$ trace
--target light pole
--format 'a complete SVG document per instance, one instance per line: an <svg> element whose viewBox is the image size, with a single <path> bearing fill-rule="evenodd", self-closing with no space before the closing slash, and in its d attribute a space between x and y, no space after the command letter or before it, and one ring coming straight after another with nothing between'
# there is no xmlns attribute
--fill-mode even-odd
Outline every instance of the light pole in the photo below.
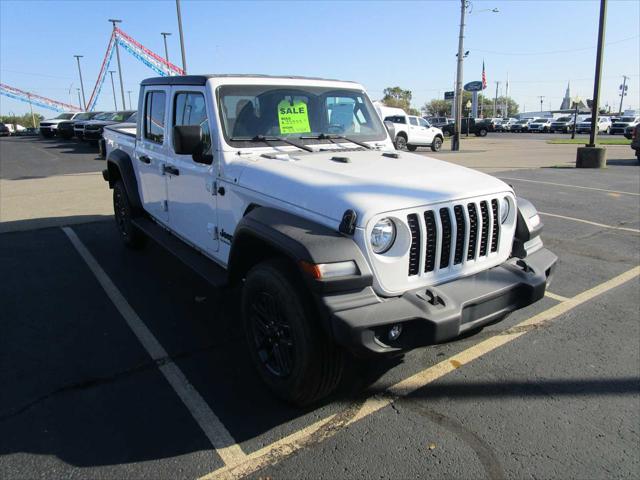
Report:
<svg viewBox="0 0 640 480"><path fill-rule="evenodd" d="M81 101L80 92L80 88L76 88L78 96L79 104L82 105L83 105L83 102ZM86 110L86 104L85 106L85 112Z"/></svg>
<svg viewBox="0 0 640 480"><path fill-rule="evenodd" d="M623 75L623 84L619 87L621 91L620 95L621 99L620 102L619 113L622 114L623 102L624 96L627 95L627 91L628 87L626 86L626 82L629 77L625 75Z"/></svg>
<svg viewBox="0 0 640 480"><path fill-rule="evenodd" d="M131 92L131 90L129 90L127 91L128 95L129 103L129 108L132 109Z"/></svg>
<svg viewBox="0 0 640 480"><path fill-rule="evenodd" d="M108 21L112 23L113 25L114 36L115 46L117 61L120 85L122 101L123 107L125 104L125 98L124 91L122 74L120 58L117 37L117 31L116 33L117 28L116 24L123 22L118 19L109 19Z"/></svg>
<svg viewBox="0 0 640 480"><path fill-rule="evenodd" d="M596 130L598 122L599 108L599 98L603 57L605 31L606 29L606 14L607 0L601 0L599 20L598 45L596 59L596 64L594 84L594 90L592 104L592 109L589 147L595 147Z"/></svg>
<svg viewBox="0 0 640 480"><path fill-rule="evenodd" d="M538 97L540 100L540 112L542 115L543 107L543 102L545 97L543 96L538 96Z"/></svg>
<svg viewBox="0 0 640 480"><path fill-rule="evenodd" d="M182 61L182 68L185 75L187 74L187 68L184 41L182 24L180 4L180 0L176 0L177 17L178 21L179 32L181 49Z"/></svg>
<svg viewBox="0 0 640 480"><path fill-rule="evenodd" d="M169 36L172 34L168 32L161 32L161 34L163 37L165 53L165 58L168 63L169 61L168 49L167 44L167 36Z"/></svg>
<svg viewBox="0 0 640 480"><path fill-rule="evenodd" d="M496 90L494 100L494 102L493 117L497 117L497 104L498 92L500 81L495 81L496 85Z"/></svg>
<svg viewBox="0 0 640 480"><path fill-rule="evenodd" d="M80 64L80 58L84 57L81 55L74 55L77 61L78 70L79 74L82 93L82 97L83 101L81 103L80 101L80 106L84 106L84 109L86 112L87 108L86 102L82 76Z"/></svg>
<svg viewBox="0 0 640 480"><path fill-rule="evenodd" d="M109 71L111 78L112 87L114 102L116 112L118 110L116 93L115 92L115 87L113 77L113 73L115 73L115 71L111 70Z"/></svg>
<svg viewBox="0 0 640 480"><path fill-rule="evenodd" d="M31 95L29 93L27 94L29 102L33 128L36 128L35 116L34 116L31 99Z"/></svg>

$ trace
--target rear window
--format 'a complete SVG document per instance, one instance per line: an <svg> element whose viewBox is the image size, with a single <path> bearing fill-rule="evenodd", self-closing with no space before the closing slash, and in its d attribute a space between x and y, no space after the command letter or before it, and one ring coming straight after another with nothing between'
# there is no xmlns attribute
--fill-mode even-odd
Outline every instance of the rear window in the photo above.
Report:
<svg viewBox="0 0 640 480"><path fill-rule="evenodd" d="M384 119L385 121L389 121L393 123L402 124L406 124L406 117L402 116L389 116Z"/></svg>

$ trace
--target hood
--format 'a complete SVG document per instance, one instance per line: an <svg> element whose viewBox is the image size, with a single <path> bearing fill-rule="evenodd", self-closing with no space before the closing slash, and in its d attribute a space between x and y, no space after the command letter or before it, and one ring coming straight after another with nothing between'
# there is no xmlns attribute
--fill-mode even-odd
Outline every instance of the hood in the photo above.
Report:
<svg viewBox="0 0 640 480"><path fill-rule="evenodd" d="M85 127L90 126L102 126L111 125L119 122L108 120L92 120L84 122Z"/></svg>
<svg viewBox="0 0 640 480"><path fill-rule="evenodd" d="M358 216L357 225L362 228L373 215L437 203L496 193L513 191L508 185L494 177L477 171L439 160L410 153L398 152L399 158L386 157L381 151L354 151L337 150L331 151L308 153L296 151L278 154L279 158L251 157L241 161L238 183L242 186L257 191L338 222L346 210L354 209ZM334 157L348 158L347 163L343 160L333 160ZM265 193L265 184L270 187Z"/></svg>

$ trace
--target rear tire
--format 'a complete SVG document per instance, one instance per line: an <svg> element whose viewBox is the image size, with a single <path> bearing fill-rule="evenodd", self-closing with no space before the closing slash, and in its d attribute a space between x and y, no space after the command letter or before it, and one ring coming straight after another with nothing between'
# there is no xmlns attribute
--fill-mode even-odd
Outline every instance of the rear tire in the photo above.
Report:
<svg viewBox="0 0 640 480"><path fill-rule="evenodd" d="M402 134L398 134L396 137L395 142L395 146L396 150L405 150L407 146L407 138Z"/></svg>
<svg viewBox="0 0 640 480"><path fill-rule="evenodd" d="M247 275L242 294L242 316L246 338L251 357L258 374L270 390L281 399L296 405L308 405L330 394L337 386L342 376L344 361L344 353L328 336L320 324L318 313L290 263L283 259L271 259L254 266Z"/></svg>
<svg viewBox="0 0 640 480"><path fill-rule="evenodd" d="M113 193L113 201L115 221L123 242L128 247L134 249L142 248L146 242L146 236L132 224L133 213L133 209L130 202L122 180L118 180L114 186Z"/></svg>
<svg viewBox="0 0 640 480"><path fill-rule="evenodd" d="M433 140L431 146L431 151L436 152L440 151L441 147L442 147L443 141L442 137L438 136L436 136Z"/></svg>
<svg viewBox="0 0 640 480"><path fill-rule="evenodd" d="M483 137L485 137L486 136L488 132L486 128L480 128L478 132L478 136Z"/></svg>

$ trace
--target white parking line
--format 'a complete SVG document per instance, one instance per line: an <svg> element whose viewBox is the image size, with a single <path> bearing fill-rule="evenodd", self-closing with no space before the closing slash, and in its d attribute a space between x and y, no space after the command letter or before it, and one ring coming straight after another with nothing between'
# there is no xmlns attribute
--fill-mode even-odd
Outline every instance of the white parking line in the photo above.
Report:
<svg viewBox="0 0 640 480"><path fill-rule="evenodd" d="M274 465L301 449L313 446L333 436L344 428L374 413L391 404L396 400L420 389L465 365L541 326L552 321L588 301L638 277L640 273L640 267L637 266L617 276L533 316L506 330L484 340L468 348L389 387L385 393L371 396L360 406L355 405L355 410L352 414L342 418L341 413L330 415L259 450L251 453L241 463L228 465L199 478L205 480L239 478L252 474L266 467Z"/></svg>
<svg viewBox="0 0 640 480"><path fill-rule="evenodd" d="M566 297L553 293L549 291L546 291L544 295L550 298L561 302L566 301L570 298Z"/></svg>
<svg viewBox="0 0 640 480"><path fill-rule="evenodd" d="M566 184L550 182L533 180L518 178L508 177L497 177L503 180L508 180L517 181L550 185L581 189L611 193L629 195L636 196L640 196L640 193L629 192L612 190L581 186Z"/></svg>
<svg viewBox="0 0 640 480"><path fill-rule="evenodd" d="M626 227L621 227L603 224L573 217L566 216L555 214L543 212L537 212L542 215L559 218L587 224L603 228L615 230L624 231L635 233L640 233L640 230Z"/></svg>
<svg viewBox="0 0 640 480"><path fill-rule="evenodd" d="M154 361L162 360L158 368L187 408L225 464L238 464L245 459L246 455L232 437L226 428L197 391L189 382L182 371L178 367L169 357L165 350L130 305L89 251L70 227L62 227L62 229L85 262L112 302L147 352Z"/></svg>

